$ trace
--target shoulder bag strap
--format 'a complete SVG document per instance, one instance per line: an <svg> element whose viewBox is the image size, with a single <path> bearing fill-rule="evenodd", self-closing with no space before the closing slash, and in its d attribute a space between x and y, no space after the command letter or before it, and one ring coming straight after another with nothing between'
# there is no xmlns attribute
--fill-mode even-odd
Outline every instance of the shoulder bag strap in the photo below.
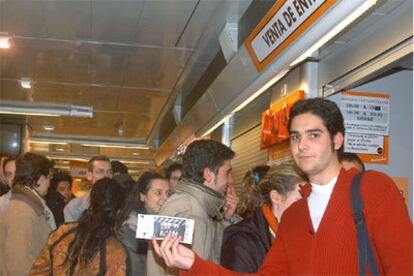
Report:
<svg viewBox="0 0 414 276"><path fill-rule="evenodd" d="M102 240L100 246L100 255L99 272L98 276L104 276L106 272L106 244L105 240Z"/></svg>
<svg viewBox="0 0 414 276"><path fill-rule="evenodd" d="M357 232L358 246L359 276L366 275L367 261L372 275L379 275L378 269L375 257L369 237L365 222L363 211L364 207L360 192L361 179L366 172L359 172L353 179L351 186L351 204L353 211Z"/></svg>

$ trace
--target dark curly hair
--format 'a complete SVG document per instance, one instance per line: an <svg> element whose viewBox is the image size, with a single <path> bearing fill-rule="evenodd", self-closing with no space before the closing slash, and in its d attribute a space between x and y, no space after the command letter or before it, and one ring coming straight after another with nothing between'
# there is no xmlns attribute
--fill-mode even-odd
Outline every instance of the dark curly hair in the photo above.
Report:
<svg viewBox="0 0 414 276"><path fill-rule="evenodd" d="M55 173L54 173L51 179L50 184L50 189L56 190L58 183L63 182L69 182L71 188L72 186L72 178L69 174L62 172L57 172Z"/></svg>
<svg viewBox="0 0 414 276"><path fill-rule="evenodd" d="M324 125L327 129L330 135L332 144L332 149L334 150L333 138L337 133L341 133L344 137L345 134L344 121L341 111L335 102L324 98L316 97L318 98L312 98L299 101L294 104L290 112L290 119L288 125L289 133L291 130L291 123L295 117L304 114L309 113L319 117L322 120ZM343 151L343 144L338 151L341 152Z"/></svg>
<svg viewBox="0 0 414 276"><path fill-rule="evenodd" d="M37 182L41 176L47 177L51 168L52 168L52 163L44 156L28 152L21 156L17 158L16 163L16 168L15 177L13 182L13 186L16 185L24 185L33 188L39 187L38 186Z"/></svg>
<svg viewBox="0 0 414 276"><path fill-rule="evenodd" d="M183 169L181 164L177 163L174 163L170 165L165 171L165 175L167 179L170 179L171 174L175 171L179 170L182 171L182 169Z"/></svg>
<svg viewBox="0 0 414 276"><path fill-rule="evenodd" d="M191 143L187 148L184 154L183 159L183 177L194 181L201 184L204 182L203 172L205 168L208 168L216 174L217 174L219 168L223 165L226 160L230 160L235 156L235 152L228 147L219 142L212 140L198 140Z"/></svg>
<svg viewBox="0 0 414 276"><path fill-rule="evenodd" d="M106 177L97 181L93 186L90 195L90 207L84 211L77 226L74 240L70 243L67 257L64 263L73 272L76 265L79 262L81 268L85 268L97 253L100 247L105 245L105 240L111 236L115 236L115 233L121 228L122 224L126 219L128 214L125 209L125 204L126 194L124 190L117 181Z"/></svg>

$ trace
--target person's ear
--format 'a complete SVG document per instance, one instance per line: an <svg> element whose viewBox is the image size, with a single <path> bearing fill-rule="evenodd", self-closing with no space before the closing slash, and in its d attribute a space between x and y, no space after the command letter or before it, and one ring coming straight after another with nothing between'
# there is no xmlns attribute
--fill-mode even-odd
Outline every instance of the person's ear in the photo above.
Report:
<svg viewBox="0 0 414 276"><path fill-rule="evenodd" d="M272 205L275 206L282 203L282 197L276 190L272 190L269 194Z"/></svg>
<svg viewBox="0 0 414 276"><path fill-rule="evenodd" d="M344 142L344 137L342 133L339 132L333 137L334 141L333 140L334 144L335 150L339 150L342 146Z"/></svg>
<svg viewBox="0 0 414 276"><path fill-rule="evenodd" d="M139 193L140 197L140 201L143 202L145 201L146 196L142 193L141 192Z"/></svg>
<svg viewBox="0 0 414 276"><path fill-rule="evenodd" d="M86 173L86 177L90 183L92 180L92 172L88 170Z"/></svg>
<svg viewBox="0 0 414 276"><path fill-rule="evenodd" d="M204 182L207 183L212 183L214 180L215 175L214 174L209 168L204 168L203 172Z"/></svg>

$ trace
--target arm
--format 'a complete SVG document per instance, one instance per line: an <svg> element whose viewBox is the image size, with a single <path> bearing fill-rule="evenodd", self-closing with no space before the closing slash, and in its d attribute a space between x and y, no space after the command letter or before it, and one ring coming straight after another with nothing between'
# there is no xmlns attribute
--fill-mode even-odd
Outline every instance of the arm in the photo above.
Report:
<svg viewBox="0 0 414 276"><path fill-rule="evenodd" d="M78 208L79 206L79 198L74 198L65 206L63 211L64 213L64 218L66 223L70 222L74 222L78 220L80 216Z"/></svg>

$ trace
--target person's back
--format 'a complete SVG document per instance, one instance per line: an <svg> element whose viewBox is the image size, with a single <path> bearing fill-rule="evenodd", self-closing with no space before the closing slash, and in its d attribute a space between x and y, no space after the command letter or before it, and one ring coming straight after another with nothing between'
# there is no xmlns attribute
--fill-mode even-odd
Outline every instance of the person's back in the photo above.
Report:
<svg viewBox="0 0 414 276"><path fill-rule="evenodd" d="M64 224L51 234L46 244L43 248L39 256L34 263L29 275L40 275L51 274L64 275L68 274L77 275L101 275L105 274L112 275L124 275L129 273L129 262L128 255L125 248L120 241L117 240L116 235L126 217L124 212L125 198L125 193L122 187L114 180L108 178L104 178L97 181L92 189L90 196L91 205L82 215L78 223Z"/></svg>
<svg viewBox="0 0 414 276"><path fill-rule="evenodd" d="M50 167L50 164L46 158L35 154L27 153L16 161L16 173L13 187L11 200L4 211L0 216L0 275L27 275L34 260L35 260L47 239L50 232L56 228L52 213L47 207L45 202L42 198L46 194L49 184L48 176Z"/></svg>
<svg viewBox="0 0 414 276"><path fill-rule="evenodd" d="M75 239L76 231L78 223L70 223L68 224L64 224L55 231L50 234L46 245L42 250L38 258L34 264L30 272L30 275L52 275L51 267L54 275L68 275L68 268L65 263L70 243ZM100 246L99 251L90 260L88 265L82 268L78 264L74 269L72 275L101 275L102 271L100 270L103 268L107 275L128 275L127 258L128 258L124 246L116 239L112 237L105 240L105 246ZM105 263L105 267L101 267L101 254L104 254Z"/></svg>

